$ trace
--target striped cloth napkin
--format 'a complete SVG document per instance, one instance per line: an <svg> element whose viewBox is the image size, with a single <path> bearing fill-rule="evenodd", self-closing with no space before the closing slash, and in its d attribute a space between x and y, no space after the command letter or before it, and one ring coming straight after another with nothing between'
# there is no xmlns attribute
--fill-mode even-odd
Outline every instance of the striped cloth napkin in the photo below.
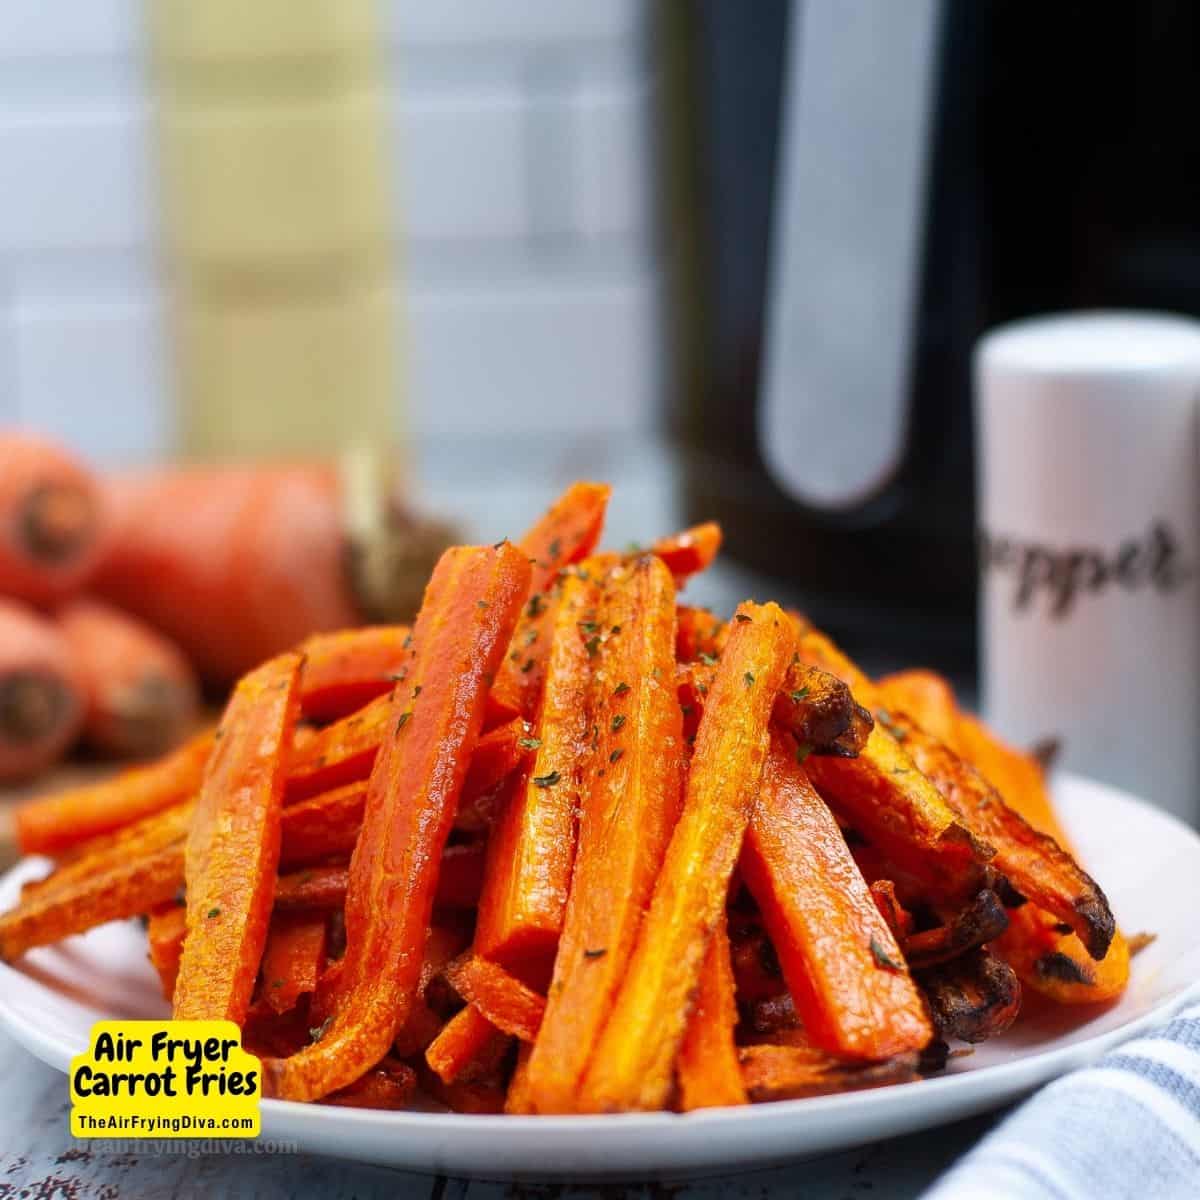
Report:
<svg viewBox="0 0 1200 1200"><path fill-rule="evenodd" d="M1193 997L1170 1022L1116 1049L1091 1066L1054 1081L1006 1119L927 1192L922 1200L1124 1200L1196 1200L1200 1195L1200 1001Z"/></svg>

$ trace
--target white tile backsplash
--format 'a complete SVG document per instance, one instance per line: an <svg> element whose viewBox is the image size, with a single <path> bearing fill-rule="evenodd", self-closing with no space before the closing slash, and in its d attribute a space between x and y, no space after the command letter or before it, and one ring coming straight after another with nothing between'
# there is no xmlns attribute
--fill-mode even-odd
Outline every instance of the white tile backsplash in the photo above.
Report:
<svg viewBox="0 0 1200 1200"><path fill-rule="evenodd" d="M526 156L529 127L529 101L515 88L491 87L483 90L415 95L401 91L393 94L392 106L396 171L399 182L399 224L407 239L526 238L530 232L530 206L527 194Z"/></svg>
<svg viewBox="0 0 1200 1200"><path fill-rule="evenodd" d="M12 373L18 422L62 441L90 459L105 463L139 462L168 452L172 439L169 372L166 364L162 317L156 297L134 297L102 303L62 299L52 306L17 304L11 323Z"/></svg>
<svg viewBox="0 0 1200 1200"><path fill-rule="evenodd" d="M649 272L629 280L571 284L558 280L548 284L533 275L525 283L411 291L407 303L408 338L412 360L410 409L415 426L427 434L495 434L523 429L549 432L620 432L646 429L652 424L659 365L658 290L655 276Z"/></svg>
<svg viewBox="0 0 1200 1200"><path fill-rule="evenodd" d="M646 48L653 5L642 0L380 0L385 23L391 144L395 149L397 272L408 315L400 339L408 364L407 425L419 433L548 431L622 434L645 430L656 422L663 352L659 331L659 273L653 234L653 153L648 126L653 103ZM127 460L170 450L173 374L158 226L159 184L142 0L0 0L0 424L20 420L57 435L98 460Z"/></svg>
<svg viewBox="0 0 1200 1200"><path fill-rule="evenodd" d="M146 243L151 231L148 121L145 112L125 107L104 111L59 113L43 117L0 117L0 253L55 248L121 247Z"/></svg>

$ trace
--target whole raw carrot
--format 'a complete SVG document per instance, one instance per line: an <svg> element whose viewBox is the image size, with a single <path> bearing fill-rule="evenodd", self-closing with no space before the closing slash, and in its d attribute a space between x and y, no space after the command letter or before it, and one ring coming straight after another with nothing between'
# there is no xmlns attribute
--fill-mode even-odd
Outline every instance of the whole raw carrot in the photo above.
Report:
<svg viewBox="0 0 1200 1200"><path fill-rule="evenodd" d="M685 1111L708 1107L745 1105L747 1098L741 1074L734 1037L738 1016L728 934L725 915L722 911L710 942L701 972L699 989L679 1055L678 1076L681 1108Z"/></svg>
<svg viewBox="0 0 1200 1200"><path fill-rule="evenodd" d="M73 457L55 445L29 434L6 432L0 435L0 594L44 606L64 599L82 588L107 547L109 523L103 497L94 477Z"/></svg>
<svg viewBox="0 0 1200 1200"><path fill-rule="evenodd" d="M19 806L15 818L19 845L25 854L58 854L93 837L112 831L192 797L199 789L213 741L211 732L199 733L166 758L144 766L133 767L99 783L42 797Z"/></svg>
<svg viewBox="0 0 1200 1200"><path fill-rule="evenodd" d="M246 1016L265 944L279 854L286 753L299 712L298 686L303 659L294 652L269 661L239 682L226 708L206 770L189 833L186 850L187 929L173 1001L175 1019L228 1019L240 1024Z"/></svg>
<svg viewBox="0 0 1200 1200"><path fill-rule="evenodd" d="M73 661L68 643L52 624L22 604L0 599L0 783L33 775L56 761L76 737L84 717L82 682Z"/></svg>
<svg viewBox="0 0 1200 1200"><path fill-rule="evenodd" d="M447 540L444 529L399 511L386 514L384 533L393 551L388 595L375 595L379 582L360 569L366 560L347 526L341 485L336 468L315 464L165 468L108 478L104 484L105 498L113 513L114 539L90 586L95 593L150 622L178 643L205 679L225 684L269 657L296 646L311 633L351 628L382 607L375 619L408 619L420 593L413 581L423 578Z"/></svg>
<svg viewBox="0 0 1200 1200"><path fill-rule="evenodd" d="M492 830L474 943L477 954L496 961L535 986L545 987L562 927L575 852L577 817L586 764L591 756L591 683L593 660L600 653L600 572L586 569L563 580L550 627L544 632L550 647L536 734L533 764L516 785Z"/></svg>
<svg viewBox="0 0 1200 1200"><path fill-rule="evenodd" d="M149 758L170 750L195 726L198 709L198 689L192 668L180 650L162 635L139 620L98 601L78 597L57 612L57 621L69 646L86 695L85 737L95 750L119 757Z"/></svg>
<svg viewBox="0 0 1200 1200"><path fill-rule="evenodd" d="M768 725L772 707L791 657L795 638L792 622L777 605L740 605L697 733L682 814L671 838L629 966L582 1083L578 1106L586 1112L662 1108L669 1096L675 1060L683 1038L708 943L724 906L729 882L754 805L769 744Z"/></svg>
<svg viewBox="0 0 1200 1200"><path fill-rule="evenodd" d="M607 584L605 602L593 626L605 634L596 651L592 720L598 739L584 794L578 851L545 1016L528 1066L527 1093L535 1110L546 1114L573 1111L577 1089L621 981L679 811L684 750L681 715L674 691L675 588L669 571L659 559L647 556L615 571Z"/></svg>
<svg viewBox="0 0 1200 1200"><path fill-rule="evenodd" d="M329 1022L318 1041L291 1058L264 1060L264 1086L267 1093L293 1099L313 1099L347 1085L384 1056L414 1003L442 852L452 824L472 749L479 737L489 685L510 638L529 585L528 557L507 542L492 548L457 547L445 552L433 574L413 633L417 651L411 677L393 695L393 734L384 743L370 777L362 830L352 859L345 914L347 947Z"/></svg>
<svg viewBox="0 0 1200 1200"><path fill-rule="evenodd" d="M794 756L794 744L776 733L740 859L743 878L758 903L797 1010L813 1043L819 1048L847 1058L878 1059L923 1048L933 1035L922 1002L898 947L846 845L843 833Z"/></svg>

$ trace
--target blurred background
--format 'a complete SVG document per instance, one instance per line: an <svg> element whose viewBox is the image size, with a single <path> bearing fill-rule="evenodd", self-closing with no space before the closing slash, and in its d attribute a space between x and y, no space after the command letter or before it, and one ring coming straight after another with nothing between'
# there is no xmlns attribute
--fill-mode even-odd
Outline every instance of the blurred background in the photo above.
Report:
<svg viewBox="0 0 1200 1200"><path fill-rule="evenodd" d="M91 0L82 6L6 0L0 18L0 425L42 433L103 474L160 463L323 459L338 463L342 527L369 531L381 494L396 495L417 577L441 538L516 535L571 478L612 481L611 542L618 545L712 516L726 529L724 565L695 584L695 600L724 610L748 593L798 604L878 668L916 659L945 669L970 692L974 668L975 577L970 352L983 330L1013 317L1065 308L1139 306L1200 315L1200 138L1193 115L1200 16L1185 0L1149 0L1109 17L1080 2L1042 5L942 0L437 0L205 0ZM178 507L180 530L198 507Z"/></svg>

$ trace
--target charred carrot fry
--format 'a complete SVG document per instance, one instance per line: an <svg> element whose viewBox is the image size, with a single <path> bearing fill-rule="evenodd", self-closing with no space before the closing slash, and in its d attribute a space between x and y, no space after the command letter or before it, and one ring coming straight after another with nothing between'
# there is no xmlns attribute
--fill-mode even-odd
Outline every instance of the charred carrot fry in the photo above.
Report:
<svg viewBox="0 0 1200 1200"><path fill-rule="evenodd" d="M920 996L897 945L849 851L839 827L793 755L792 747L776 732L741 856L741 875L757 901L799 1014L816 1047L849 1059L881 1059L924 1047L933 1035Z"/></svg>
<svg viewBox="0 0 1200 1200"><path fill-rule="evenodd" d="M416 1087L416 1074L412 1068L401 1062L389 1058L347 1087L324 1098L320 1103L349 1107L388 1110L399 1110L406 1107Z"/></svg>
<svg viewBox="0 0 1200 1200"><path fill-rule="evenodd" d="M877 719L858 757L846 759L812 756L806 763L808 775L823 798L894 862L926 881L934 895L959 901L975 894L984 884L982 869L995 851L962 822L930 781L917 769L887 721ZM875 709L878 691L862 672L825 636L808 627L798 637L800 661L825 669L846 682L857 701Z"/></svg>
<svg viewBox="0 0 1200 1200"><path fill-rule="evenodd" d="M164 998L170 1003L172 999L186 927L186 913L183 906L174 902L170 902L155 909L148 915L147 932L150 959L159 977Z"/></svg>
<svg viewBox="0 0 1200 1200"><path fill-rule="evenodd" d="M238 683L225 711L196 806L186 847L187 929L173 1001L175 1019L228 1019L240 1024L246 1016L266 939L279 853L286 753L298 715L298 680L303 661L298 654L286 654L263 665Z"/></svg>
<svg viewBox="0 0 1200 1200"><path fill-rule="evenodd" d="M300 645L300 651L306 658L300 689L301 709L304 716L326 721L348 715L391 690L397 676L411 660L411 628L403 625L371 626L313 635Z"/></svg>
<svg viewBox="0 0 1200 1200"><path fill-rule="evenodd" d="M509 1036L497 1028L474 1005L468 1004L452 1018L428 1047L425 1053L425 1062L443 1083L449 1084L461 1079L477 1078L494 1070L509 1046Z"/></svg>
<svg viewBox="0 0 1200 1200"><path fill-rule="evenodd" d="M178 848L168 848L109 868L97 876L91 876L37 896L0 916L0 960L11 961L32 947L55 942L105 922L135 916L173 899L180 883L180 854Z"/></svg>
<svg viewBox="0 0 1200 1200"><path fill-rule="evenodd" d="M677 609L676 656L681 663L689 663L704 658L715 660L720 655L728 636L728 625L706 609L680 604Z"/></svg>
<svg viewBox="0 0 1200 1200"><path fill-rule="evenodd" d="M464 1000L472 1005L498 1029L527 1043L534 1041L545 1010L544 998L497 965L472 954L449 965L446 974L449 982Z"/></svg>
<svg viewBox="0 0 1200 1200"><path fill-rule="evenodd" d="M662 560L674 576L677 586L681 586L691 576L707 569L715 559L722 541L721 526L715 522L707 522L655 541L650 548L650 552Z"/></svg>
<svg viewBox="0 0 1200 1200"><path fill-rule="evenodd" d="M744 1084L752 1102L785 1100L910 1082L918 1079L916 1054L903 1055L881 1063L848 1063L817 1049L800 1045L763 1044L743 1047L739 1053Z"/></svg>
<svg viewBox="0 0 1200 1200"><path fill-rule="evenodd" d="M534 762L527 775L520 777L491 834L474 944L477 953L500 964L528 982L544 987L563 923L575 852L577 817L585 767L591 753L590 688L594 661L602 649L600 615L601 584L596 571L586 570L565 578L548 635L550 648L546 682L539 715Z"/></svg>
<svg viewBox="0 0 1200 1200"><path fill-rule="evenodd" d="M578 1107L586 1111L662 1108L671 1089L673 1064L684 1035L692 999L709 940L725 902L726 893L757 794L769 743L768 726L771 709L792 655L794 626L777 605L740 605L724 652L710 693L693 752L683 812L671 838L625 977L583 1080Z"/></svg>
<svg viewBox="0 0 1200 1200"><path fill-rule="evenodd" d="M414 1003L441 857L483 719L488 684L507 645L529 584L529 565L524 554L506 542L494 548L458 547L446 551L432 575L413 635L417 652L410 680L393 695L393 732L381 749L369 782L362 829L352 859L345 911L346 950L330 1023L320 1039L292 1058L263 1060L264 1086L267 1093L293 1099L313 1099L348 1085L385 1054Z"/></svg>
<svg viewBox="0 0 1200 1200"><path fill-rule="evenodd" d="M1009 928L992 946L1011 965L1024 985L1062 1004L1089 1004L1109 1001L1120 995L1128 984L1130 952L1128 942L1119 927L1115 929L1106 955L1097 963L1072 927L1033 903L1009 911ZM1055 814L1041 765L1032 757L1007 745L975 718L959 712L957 723L957 742L965 759L997 790L1007 806L1023 817L1034 830L1053 839L1070 854L1071 845Z"/></svg>
<svg viewBox="0 0 1200 1200"><path fill-rule="evenodd" d="M116 829L191 797L199 790L212 743L212 733L204 733L190 740L166 758L146 766L135 767L101 783L37 799L19 807L15 816L20 849L27 854L57 854L94 836Z"/></svg>
<svg viewBox="0 0 1200 1200"><path fill-rule="evenodd" d="M738 1021L729 941L723 912L709 944L700 976L699 990L680 1051L678 1069L681 1107L685 1112L706 1107L744 1105L747 1100L734 1041L734 1027Z"/></svg>
<svg viewBox="0 0 1200 1200"><path fill-rule="evenodd" d="M903 734L904 743L917 768L938 787L946 801L962 820L997 849L993 865L1028 899L1072 928L1094 959L1103 959L1114 934L1115 922L1103 891L1052 837L1037 832L1003 801L995 789L948 747L914 724L906 715L892 714L893 728Z"/></svg>
<svg viewBox="0 0 1200 1200"><path fill-rule="evenodd" d="M1010 966L983 948L978 948L949 962L921 971L918 978L927 999L939 1036L947 1040L952 1038L975 1043L1004 1032L1016 1018L1020 1005L1021 990L1019 980Z"/></svg>
<svg viewBox="0 0 1200 1200"><path fill-rule="evenodd" d="M327 925L324 913L276 913L271 920L261 968L261 1002L273 1011L282 1014L294 1008L302 996L314 992L325 960Z"/></svg>
<svg viewBox="0 0 1200 1200"><path fill-rule="evenodd" d="M519 549L534 561L530 582L530 594L542 592L554 582L562 568L585 558L590 554L599 540L611 492L609 485L586 482L577 482L568 487L540 519L524 534L519 543Z"/></svg>
<svg viewBox="0 0 1200 1200"><path fill-rule="evenodd" d="M578 853L545 1016L528 1068L528 1091L535 1109L542 1113L572 1111L581 1079L616 994L679 811L684 750L680 712L673 688L675 597L672 576L660 560L647 556L613 572L599 624L607 636L597 645L593 694L597 697L592 718L599 739L583 806Z"/></svg>

